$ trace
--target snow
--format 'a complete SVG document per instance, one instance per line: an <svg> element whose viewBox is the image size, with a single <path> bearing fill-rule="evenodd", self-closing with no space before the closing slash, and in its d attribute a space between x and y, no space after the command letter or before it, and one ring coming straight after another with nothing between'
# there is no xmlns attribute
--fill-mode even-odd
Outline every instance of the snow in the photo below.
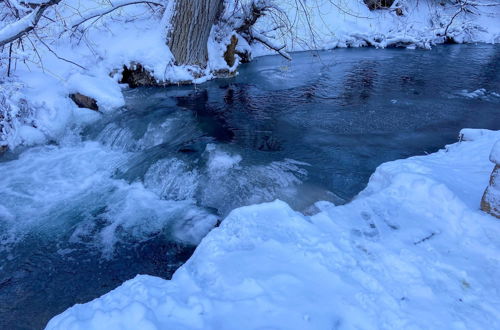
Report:
<svg viewBox="0 0 500 330"><path fill-rule="evenodd" d="M29 28L34 25L35 18L41 9L37 9L23 17L16 22L7 25L0 29L0 40L6 40L15 36L25 30Z"/></svg>
<svg viewBox="0 0 500 330"><path fill-rule="evenodd" d="M500 165L500 139L494 146L491 152L490 157L490 161L498 165Z"/></svg>
<svg viewBox="0 0 500 330"><path fill-rule="evenodd" d="M297 2L293 0L279 1L279 7L287 14L282 16L287 32L283 34L280 30L269 33L265 32L272 29L274 17L268 17L264 20L258 22L256 29L268 35L280 38L287 46L288 51L298 51L316 49L330 49L340 47L352 47L373 46L379 48L394 46L403 46L411 49L420 48L427 48L446 41L445 33L457 43L474 42L496 43L500 40L500 27L497 23L500 9L496 1L486 1L482 3L492 6L476 6L470 13L457 15L446 32L446 28L459 9L454 5L444 6L438 1L430 0L422 0L418 1L406 0L395 1L392 8L370 11L362 0L344 1L331 1L327 0L309 1L301 1L302 6L297 6ZM260 54L268 54L270 50L260 47L254 51L254 56ZM397 16L396 7L402 10L403 16Z"/></svg>
<svg viewBox="0 0 500 330"><path fill-rule="evenodd" d="M245 39L233 30L239 19L234 13L248 5L249 1L240 2L241 7L231 2L224 14L224 23L212 28L208 45L209 60L207 69L174 65L174 58L165 41L174 7L172 0L164 4L165 11L161 12L159 6L137 3L119 8L103 16L97 16L74 28L69 28L89 17L108 12L112 8L99 1L86 1L68 0L57 6L57 14L50 8L45 15L57 15L57 25L42 17L38 34L44 43L34 36L28 40L36 44L36 52L26 43L24 49L13 47L14 68L11 77L2 79L3 89L16 89L22 96L10 100L11 106L0 111L15 111L7 114L23 125L30 125L39 132L35 134L20 134L17 123L11 123L0 135L0 145L13 149L17 146L36 144L46 140L59 141L68 126L81 124L95 115L79 115L87 110L77 108L67 95L77 92L95 98L102 112L114 111L124 105L119 83L122 67L140 64L160 82L181 83L188 81L202 83L224 73L233 74L240 62L238 57L232 67L228 66L223 57L232 36L238 37L237 50L257 56L276 53L257 43L249 45ZM397 45L409 48L427 48L445 41L444 34L446 27L458 9L454 6L441 6L437 0L398 0L391 9L370 11L361 0L332 2L328 0L302 1L298 8L296 0L284 0L273 3L281 9L261 18L252 30L253 34L278 48L283 43L287 47L280 52L287 57L285 50L292 51L328 49L339 47L351 47L372 46L381 48ZM457 42L498 42L500 38L500 26L497 22L500 15L500 6L476 6L471 13L457 15L446 33ZM13 25L7 19L0 23L0 37L29 24L34 11ZM464 97L493 97L498 95L478 90L473 92L464 91ZM29 118L15 110L21 100L30 110ZM276 30L276 22L281 20L285 27ZM112 2L115 6L125 4L130 0ZM396 7L401 8L404 16L398 16L395 11ZM9 47L5 47L2 56L4 62ZM3 65L1 70L4 77L7 65ZM484 4L496 4L490 0L485 0Z"/></svg>
<svg viewBox="0 0 500 330"><path fill-rule="evenodd" d="M454 328L459 329L500 328L499 307L500 246L498 220L478 210L479 204L494 164L500 160L499 142L500 132L484 130L462 130L461 141L435 154L382 164L372 176L368 186L353 202L340 206L320 201L315 204L318 213L309 216L293 211L286 203L279 201L236 209L202 240L192 258L169 281L149 276L138 276L99 299L73 307L51 320L47 329L215 329ZM29 220L34 212L57 220L48 202L64 188L71 195L87 197L106 189L114 192L107 196L106 225L94 235L110 256L120 237L120 227L140 238L163 227L168 220L177 239L196 244L218 220L189 201L160 200L156 193L188 198L193 191L179 189L181 180L191 181L194 190L200 173L189 173L166 185L164 174L152 166L143 183L128 184L108 177L130 151L162 142L154 131L120 153L115 145L85 144L85 152L65 145L68 128L99 120L101 113L77 108L67 95L77 92L96 98L101 112L111 112L124 105L120 82L122 66L143 65L158 81L201 83L214 77L214 71L234 71L240 60L231 68L221 59L234 31L212 29L208 45L209 64L199 77L200 68L176 65L165 40L174 2L169 0L162 15L143 4L126 6L96 20L89 20L76 30L63 31L43 19L44 27L40 32L46 46L33 37L37 52L15 48L13 55L17 63L11 78L6 78L6 65L1 65L0 104L0 147L41 144L54 140L60 145L39 147L46 155L36 163L29 150L7 165L0 181L2 193L20 195L33 200L34 210L18 205L11 209L0 206L1 218L13 222L19 213ZM275 45L285 43L288 51L312 50L362 46L426 48L446 41L444 33L457 42L494 42L500 42L499 6L479 6L471 13L460 15L446 28L458 9L429 0L397 2L405 15L397 16L395 9L369 11L361 0L301 2L308 8L308 16L296 8L296 0L278 1L290 30L286 36L274 29L276 16L268 16L254 27L253 33L261 38L276 38ZM239 179L241 156L207 146L207 171L223 174L205 183L204 201L218 205L210 189L233 192L236 184L244 201L257 202L269 192L264 189L246 192L247 183ZM275 180L277 189L292 189L304 171L291 161L251 167L255 182ZM67 0L56 14L70 26L103 9L94 1ZM33 12L14 25L0 21L0 39L32 24ZM260 44L250 45L239 35L237 49L258 56L273 53ZM77 226L71 238L78 241L96 232L91 227ZM466 98L497 97L496 92L479 90L460 92ZM168 168L170 176L182 172L183 163L174 159ZM41 226L37 223L13 224L15 240L22 226ZM29 182L30 192L20 190L19 182ZM51 176L50 183L39 179ZM43 228L49 236L51 228Z"/></svg>
<svg viewBox="0 0 500 330"><path fill-rule="evenodd" d="M465 128L460 131L459 136L459 140L462 141L473 141L481 137L491 135L493 131L492 130L484 129L473 129Z"/></svg>
<svg viewBox="0 0 500 330"><path fill-rule="evenodd" d="M23 125L18 128L18 134L19 138L25 141L25 145L29 145L42 144L46 142L47 142L45 135L38 130L31 126L27 125Z"/></svg>
<svg viewBox="0 0 500 330"><path fill-rule="evenodd" d="M77 92L90 97L96 99L98 106L101 111L111 111L116 109L125 105L125 101L120 88L116 81L109 77L93 77L79 73L75 73L67 80L68 90L71 92Z"/></svg>
<svg viewBox="0 0 500 330"><path fill-rule="evenodd" d="M500 327L499 306L500 249L498 219L479 211L479 203L493 166L488 159L493 146L500 137L500 131L466 131L462 132L467 138L434 154L390 162L380 166L372 176L366 189L348 204L337 206L327 202L317 202L318 213L310 216L300 214L281 201L238 208L204 238L189 261L178 269L171 280L142 275L130 280L111 292L86 304L76 305L50 321L46 329L262 329L403 328L421 329L434 328L475 329Z"/></svg>

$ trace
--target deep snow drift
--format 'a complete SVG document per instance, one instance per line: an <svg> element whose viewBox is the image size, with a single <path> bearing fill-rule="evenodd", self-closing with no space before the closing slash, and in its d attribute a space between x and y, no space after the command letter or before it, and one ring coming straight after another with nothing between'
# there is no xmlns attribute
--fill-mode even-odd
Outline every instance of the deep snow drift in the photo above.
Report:
<svg viewBox="0 0 500 330"><path fill-rule="evenodd" d="M76 305L49 322L47 329L258 329L405 328L443 328L472 329L500 327L499 308L500 244L497 239L500 233L497 219L479 211L479 203L493 165L488 158L493 145L500 137L500 131L464 130L461 142L449 146L434 154L385 163L373 174L367 187L355 200L341 207L321 201L315 204L319 212L312 216L304 216L280 201L236 209L201 242L191 259L175 273L171 281L148 276L138 276L105 296L83 305Z"/></svg>

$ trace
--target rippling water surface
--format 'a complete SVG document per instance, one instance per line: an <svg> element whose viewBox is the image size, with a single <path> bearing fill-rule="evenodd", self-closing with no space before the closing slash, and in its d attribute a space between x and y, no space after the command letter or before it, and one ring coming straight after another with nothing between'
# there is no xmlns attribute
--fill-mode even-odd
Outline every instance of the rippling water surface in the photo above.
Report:
<svg viewBox="0 0 500 330"><path fill-rule="evenodd" d="M203 85L126 91L127 107L83 129L70 131L60 144L35 147L0 157L0 329L23 329L42 328L51 317L76 303L88 301L105 293L139 273L168 278L191 254L199 240L234 208L281 198L302 212L313 212L312 204L319 199L344 204L363 189L375 167L386 161L433 152L446 144L455 142L460 129L464 127L500 129L500 47L487 45L437 47L430 51L350 49L327 52L295 54L291 63L276 57L264 57L242 67L237 78L213 81Z"/></svg>

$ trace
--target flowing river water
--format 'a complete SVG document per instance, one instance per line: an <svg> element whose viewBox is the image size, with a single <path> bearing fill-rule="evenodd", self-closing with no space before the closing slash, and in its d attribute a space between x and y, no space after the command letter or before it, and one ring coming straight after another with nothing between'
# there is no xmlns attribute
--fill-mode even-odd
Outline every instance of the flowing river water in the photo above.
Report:
<svg viewBox="0 0 500 330"><path fill-rule="evenodd" d="M314 201L325 200L338 204L346 203L365 187L371 173L383 162L433 152L457 140L459 130L464 127L500 129L500 47L491 45L438 46L429 51L392 49L341 49L332 51L296 53L291 63L276 56L257 58L252 63L241 66L238 77L212 81L202 85L161 88L144 88L126 91L127 106L82 129L69 131L61 143L27 148L0 155L0 329L42 329L50 318L76 303L86 302L111 290L137 274L149 274L167 278L188 259L203 236L236 207L280 199L289 203L294 209L307 213L314 212Z"/></svg>

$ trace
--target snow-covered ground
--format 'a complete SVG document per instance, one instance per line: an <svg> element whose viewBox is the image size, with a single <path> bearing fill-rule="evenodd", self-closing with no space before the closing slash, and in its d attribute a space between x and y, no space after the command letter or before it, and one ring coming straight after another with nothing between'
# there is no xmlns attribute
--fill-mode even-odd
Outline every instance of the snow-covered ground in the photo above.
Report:
<svg viewBox="0 0 500 330"><path fill-rule="evenodd" d="M163 14L158 8L139 3L123 7L95 20L91 20L75 31L71 27L107 5L99 0L88 1L65 0L58 5L56 12L50 12L61 24L46 21L36 36L32 35L24 41L23 46L12 47L11 78L6 78L8 46L2 52L4 65L0 65L0 95L0 149L60 140L68 127L97 119L100 115L78 107L67 97L71 93L78 92L96 99L99 109L104 112L114 110L124 104L120 82L122 67L139 63L159 80L173 82L191 80L198 83L214 77L211 72L228 68L223 56L231 31L217 42L215 32L209 41L209 62L205 76L194 78L188 67L173 66L173 56L166 44L166 31L168 27L170 2ZM285 0L275 2L281 10L263 18L252 31L258 36L276 38L275 44L283 42L290 51L369 46L384 47L397 45L412 48L421 47L426 48L445 41L445 34L456 42L482 42L495 43L500 40L500 7L496 0L485 0L475 7L467 6L468 11L461 11L460 7L448 4L444 6L434 0L397 0L391 9L370 11L361 0L323 0L305 1ZM260 44L249 46L243 38L239 38L238 50L251 50L254 56L274 53ZM0 22L0 30L8 22ZM400 10L400 17L395 10Z"/></svg>
<svg viewBox="0 0 500 330"><path fill-rule="evenodd" d="M498 20L500 13L500 7L497 1L486 1L466 12L460 12L460 6L454 6L442 1L426 0L415 1L411 0L395 1L391 8L370 11L363 1L352 1L348 0L334 1L329 0L303 1L299 7L296 0L285 0L280 2L280 6L286 14L285 25L290 27L290 31L284 34L283 40L289 50L333 49L339 47L354 47L371 46L382 48L393 46L400 46L410 48L429 48L434 45L444 43L447 37L458 43L477 42L496 43L500 42L500 27ZM259 27L264 31L273 25L270 17L266 20L262 20Z"/></svg>
<svg viewBox="0 0 500 330"><path fill-rule="evenodd" d="M350 203L339 207L325 202L317 202L318 213L311 216L300 214L281 201L239 208L235 210L215 229L204 238L189 261L176 271L171 281L149 276L138 276L100 298L82 305L76 305L50 321L46 329L302 329L439 329L491 329L500 327L500 285L498 281L500 274L500 228L497 219L480 211L479 203L493 165L488 159L492 146L500 137L500 131L464 130L461 142L449 146L434 154L390 162L380 166L372 176L366 189Z"/></svg>

